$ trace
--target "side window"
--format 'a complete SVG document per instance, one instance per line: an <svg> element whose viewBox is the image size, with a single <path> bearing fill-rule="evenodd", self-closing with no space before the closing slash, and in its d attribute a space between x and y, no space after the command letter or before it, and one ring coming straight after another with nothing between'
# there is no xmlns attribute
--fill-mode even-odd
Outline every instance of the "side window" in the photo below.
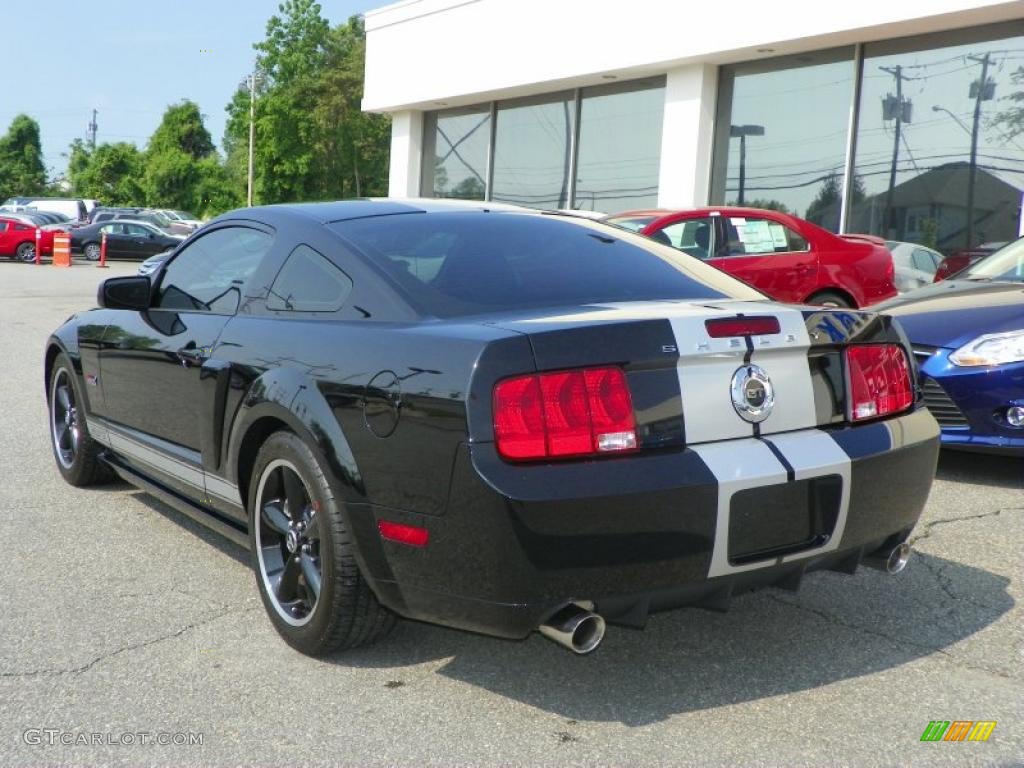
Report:
<svg viewBox="0 0 1024 768"><path fill-rule="evenodd" d="M777 253L800 252L809 250L809 245L803 237L783 224L760 217L733 217L723 218L727 234L726 255L761 255Z"/></svg>
<svg viewBox="0 0 1024 768"><path fill-rule="evenodd" d="M708 258L714 251L714 221L710 218L698 218L679 222L664 227L660 233L666 236L670 245L690 255L703 260Z"/></svg>
<svg viewBox="0 0 1024 768"><path fill-rule="evenodd" d="M0 221L0 232L5 232L8 228L8 223L5 221Z"/></svg>
<svg viewBox="0 0 1024 768"><path fill-rule="evenodd" d="M321 312L332 312L341 309L354 284L348 275L315 250L303 244L295 248L288 258L274 281L267 303L269 309L280 311Z"/></svg>
<svg viewBox="0 0 1024 768"><path fill-rule="evenodd" d="M218 314L232 314L237 310L245 281L257 268L274 240L266 233L245 227L226 227L212 231L180 250L164 271L159 288L155 306L162 309L208 312Z"/></svg>
<svg viewBox="0 0 1024 768"><path fill-rule="evenodd" d="M915 269L927 272L933 272L937 269L937 265L933 259L931 253L923 249L918 248L913 250L912 263Z"/></svg>
<svg viewBox="0 0 1024 768"><path fill-rule="evenodd" d="M133 236L140 236L144 237L149 235L152 233L147 229L138 225L130 224L123 225L125 234Z"/></svg>
<svg viewBox="0 0 1024 768"><path fill-rule="evenodd" d="M99 229L100 233L109 235L114 234L120 234L120 225L110 224L106 224Z"/></svg>

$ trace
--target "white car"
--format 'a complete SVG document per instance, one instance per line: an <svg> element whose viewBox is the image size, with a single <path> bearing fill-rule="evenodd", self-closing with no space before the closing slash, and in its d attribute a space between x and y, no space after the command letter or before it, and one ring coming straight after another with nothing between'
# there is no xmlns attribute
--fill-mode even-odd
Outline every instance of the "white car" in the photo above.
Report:
<svg viewBox="0 0 1024 768"><path fill-rule="evenodd" d="M893 241L886 241L886 245L892 254L895 272L894 283L897 291L901 294L933 283L937 268L944 258L941 253L916 243Z"/></svg>

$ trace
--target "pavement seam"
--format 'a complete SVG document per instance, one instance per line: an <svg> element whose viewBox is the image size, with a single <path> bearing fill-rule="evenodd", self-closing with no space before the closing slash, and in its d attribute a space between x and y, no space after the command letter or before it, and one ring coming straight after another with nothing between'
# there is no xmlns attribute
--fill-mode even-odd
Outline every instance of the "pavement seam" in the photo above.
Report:
<svg viewBox="0 0 1024 768"><path fill-rule="evenodd" d="M0 679L17 679L37 677L55 677L69 675L77 676L86 672L101 662L116 656L132 651L144 648L177 638L195 629L215 622L229 615L240 615L257 610L259 606L251 606L240 610L234 609L227 609L200 621L196 621L182 627L173 632L145 641L124 646L96 657L83 665L66 669L45 669L26 672L0 672Z"/></svg>

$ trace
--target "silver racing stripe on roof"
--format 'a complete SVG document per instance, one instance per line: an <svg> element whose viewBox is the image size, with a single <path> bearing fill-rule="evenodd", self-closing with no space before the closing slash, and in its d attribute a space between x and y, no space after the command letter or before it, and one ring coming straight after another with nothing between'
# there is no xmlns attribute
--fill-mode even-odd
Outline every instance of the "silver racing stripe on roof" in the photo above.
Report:
<svg viewBox="0 0 1024 768"><path fill-rule="evenodd" d="M849 507L851 472L851 459L825 431L810 429L764 439L749 438L692 447L718 481L717 514L713 549L707 577L724 576L776 565L833 551L838 547L843 535ZM733 497L740 491L786 483L792 471L794 481L836 475L841 478L842 488L836 524L830 537L819 546L786 556L735 565L728 560L730 517Z"/></svg>

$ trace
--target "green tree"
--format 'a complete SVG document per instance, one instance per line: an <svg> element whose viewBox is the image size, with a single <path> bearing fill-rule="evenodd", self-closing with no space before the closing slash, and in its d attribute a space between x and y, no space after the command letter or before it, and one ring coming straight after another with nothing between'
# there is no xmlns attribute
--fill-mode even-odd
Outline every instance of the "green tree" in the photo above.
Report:
<svg viewBox="0 0 1024 768"><path fill-rule="evenodd" d="M995 114L990 122L1001 131L1005 140L1009 141L1024 133L1024 66L1020 66L1010 74L1010 81L1012 85L1021 86L1021 89L1009 94L999 100L1009 102L1009 106Z"/></svg>
<svg viewBox="0 0 1024 768"><path fill-rule="evenodd" d="M108 205L131 206L142 204L144 197L142 185L143 169L143 156L135 145L127 142L100 144L92 154L79 142L72 144L69 161L69 178L74 194L87 198L97 199Z"/></svg>
<svg viewBox="0 0 1024 768"><path fill-rule="evenodd" d="M842 179L839 173L833 172L824 178L816 196L807 208L804 218L811 222L835 231L838 230L839 216L842 194ZM851 199L853 203L860 203L865 199L866 193L862 178L855 173L851 193Z"/></svg>
<svg viewBox="0 0 1024 768"><path fill-rule="evenodd" d="M358 16L333 28L322 18L320 5L312 0L290 0L279 7L281 13L268 21L266 40L255 45L261 72L256 103L255 196L257 204L386 194L389 156L390 123L387 117L362 113L361 106L365 51L365 32ZM242 191L246 183L250 100L247 88L239 87L227 108L228 118L224 141L229 182Z"/></svg>
<svg viewBox="0 0 1024 768"><path fill-rule="evenodd" d="M160 123L148 142L147 154L160 154L180 151L194 160L200 160L212 154L215 149L209 132L203 122L203 117L197 104L188 100L167 107Z"/></svg>
<svg viewBox="0 0 1024 768"><path fill-rule="evenodd" d="M776 199L756 198L745 203L746 207L778 211L784 213L792 213L786 205Z"/></svg>
<svg viewBox="0 0 1024 768"><path fill-rule="evenodd" d="M36 195L42 192L46 183L45 171L38 123L28 115L20 114L14 118L6 134L0 138L0 201L12 195Z"/></svg>
<svg viewBox="0 0 1024 768"><path fill-rule="evenodd" d="M143 186L147 203L156 207L176 208L189 210L202 216L221 212L238 204L239 196L232 188L229 175L216 151L210 135L204 124L198 105L188 100L168 107L159 125L151 137L144 156Z"/></svg>

